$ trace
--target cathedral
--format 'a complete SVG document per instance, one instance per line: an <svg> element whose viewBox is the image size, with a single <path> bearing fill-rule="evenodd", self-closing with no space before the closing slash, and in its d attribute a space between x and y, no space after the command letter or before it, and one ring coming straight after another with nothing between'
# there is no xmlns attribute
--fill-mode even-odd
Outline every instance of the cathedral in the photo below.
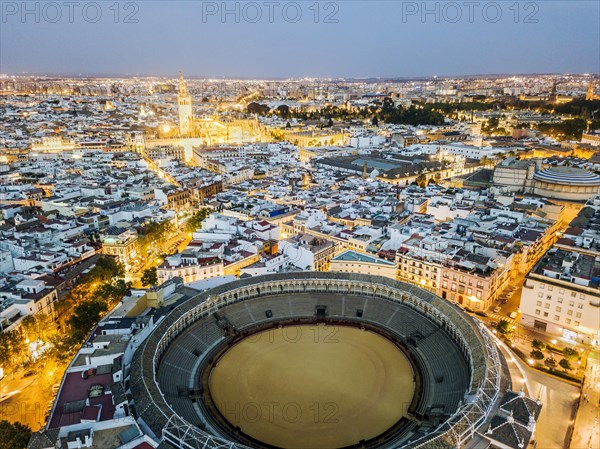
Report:
<svg viewBox="0 0 600 449"><path fill-rule="evenodd" d="M600 100L600 96L594 94L594 86L593 81L590 81L588 87L586 98L587 101Z"/></svg>
<svg viewBox="0 0 600 449"><path fill-rule="evenodd" d="M179 137L184 138L201 138L206 145L223 144L241 144L261 141L263 130L256 119L249 119L227 120L212 118L194 118L191 96L188 91L187 86L182 73L180 72L179 82L178 103Z"/></svg>

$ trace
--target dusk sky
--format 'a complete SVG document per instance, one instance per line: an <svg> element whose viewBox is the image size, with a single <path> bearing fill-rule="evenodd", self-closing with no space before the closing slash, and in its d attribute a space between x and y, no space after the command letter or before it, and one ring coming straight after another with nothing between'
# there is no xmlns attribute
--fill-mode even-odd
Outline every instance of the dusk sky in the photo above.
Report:
<svg viewBox="0 0 600 449"><path fill-rule="evenodd" d="M3 1L0 37L0 72L11 74L41 74L176 75L180 69L189 77L243 77L247 78L312 77L400 77L443 75L511 73L600 73L600 1L547 1L519 2L518 15L513 1L477 2L471 7L462 2L428 2L427 7L439 12L421 16L423 2L379 1L353 1L321 2L316 24L314 2L280 2L272 7L272 24L269 20L269 4L259 1L249 6L237 1L238 13L221 17L222 2L182 1L143 1L122 3L116 23L113 1L98 1L102 16L92 24L99 10L88 2L76 2L70 24L68 7L60 1L44 8L44 2L25 2L33 10L39 5L39 18L34 12L22 17L22 3ZM124 23L129 12L138 23ZM228 9L236 9L236 2L227 2ZM302 17L292 24L300 10Z"/></svg>

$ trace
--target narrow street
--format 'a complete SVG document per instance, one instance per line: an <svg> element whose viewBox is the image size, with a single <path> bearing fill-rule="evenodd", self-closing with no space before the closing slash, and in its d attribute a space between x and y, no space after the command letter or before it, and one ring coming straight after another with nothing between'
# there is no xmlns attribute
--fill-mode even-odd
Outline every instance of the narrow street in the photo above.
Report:
<svg viewBox="0 0 600 449"><path fill-rule="evenodd" d="M52 367L43 367L26 376L27 371L21 369L13 375L6 375L0 382L0 420L6 419L11 422L18 421L28 426L34 431L39 430L45 423L45 418L49 411L49 407L54 397L52 386L59 383L66 367L54 366Z"/></svg>

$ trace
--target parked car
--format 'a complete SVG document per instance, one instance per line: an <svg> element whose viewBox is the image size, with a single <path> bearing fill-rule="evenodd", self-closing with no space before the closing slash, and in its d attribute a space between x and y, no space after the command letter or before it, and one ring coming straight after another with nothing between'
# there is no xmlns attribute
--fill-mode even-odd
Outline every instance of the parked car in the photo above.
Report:
<svg viewBox="0 0 600 449"><path fill-rule="evenodd" d="M499 313L501 311L501 307L497 306L493 309L494 314L495 313Z"/></svg>

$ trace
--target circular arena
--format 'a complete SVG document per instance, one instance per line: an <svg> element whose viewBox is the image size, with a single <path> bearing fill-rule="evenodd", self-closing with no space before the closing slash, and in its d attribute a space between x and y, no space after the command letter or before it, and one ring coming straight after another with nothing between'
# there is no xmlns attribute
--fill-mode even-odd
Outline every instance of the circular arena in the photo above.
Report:
<svg viewBox="0 0 600 449"><path fill-rule="evenodd" d="M488 331L454 305L418 287L383 277L340 273L303 272L255 277L239 280L199 294L168 312L136 352L131 365L130 384L133 397L133 413L157 436L177 448L411 448L446 448L463 446L490 417L496 407L506 378L502 359Z"/></svg>
<svg viewBox="0 0 600 449"><path fill-rule="evenodd" d="M550 167L536 172L533 177L535 182L534 189L534 193L540 196L559 199L580 201L589 199L597 195L600 190L600 176L587 170L571 167L558 166L556 167Z"/></svg>

